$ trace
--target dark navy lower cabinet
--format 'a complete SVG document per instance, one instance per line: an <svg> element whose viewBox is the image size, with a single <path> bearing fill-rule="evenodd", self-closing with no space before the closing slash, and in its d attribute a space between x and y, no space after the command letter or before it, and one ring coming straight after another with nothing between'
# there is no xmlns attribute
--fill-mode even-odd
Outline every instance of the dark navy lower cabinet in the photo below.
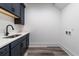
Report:
<svg viewBox="0 0 79 59"><path fill-rule="evenodd" d="M25 53L27 49L26 48L26 37L21 43L21 55L25 55L23 54Z"/></svg>
<svg viewBox="0 0 79 59"><path fill-rule="evenodd" d="M19 18L14 18L14 23L16 24L20 24L24 25L24 21L25 19L24 18L25 14L24 10L25 12L25 5L22 3L0 3L0 8L1 8L6 11L18 17Z"/></svg>
<svg viewBox="0 0 79 59"><path fill-rule="evenodd" d="M24 36L11 43L11 56L23 56L25 52L26 52L29 46L29 34L28 34Z"/></svg>
<svg viewBox="0 0 79 59"><path fill-rule="evenodd" d="M21 44L21 56L23 56L27 50L29 46L28 42L29 44L29 40L28 37L29 39L29 34L28 34L22 37L23 42L22 40Z"/></svg>
<svg viewBox="0 0 79 59"><path fill-rule="evenodd" d="M0 49L0 56L23 56L24 54L27 50L29 46L29 34L24 35L23 37L19 38L11 43L1 48Z"/></svg>
<svg viewBox="0 0 79 59"><path fill-rule="evenodd" d="M9 45L8 45L6 46L5 46L1 48L0 49L0 56L9 56Z"/></svg>
<svg viewBox="0 0 79 59"><path fill-rule="evenodd" d="M29 34L27 34L26 37L26 49L28 49L29 43Z"/></svg>
<svg viewBox="0 0 79 59"><path fill-rule="evenodd" d="M13 48L11 48L11 56L20 56L20 52L21 46L22 45L18 44Z"/></svg>

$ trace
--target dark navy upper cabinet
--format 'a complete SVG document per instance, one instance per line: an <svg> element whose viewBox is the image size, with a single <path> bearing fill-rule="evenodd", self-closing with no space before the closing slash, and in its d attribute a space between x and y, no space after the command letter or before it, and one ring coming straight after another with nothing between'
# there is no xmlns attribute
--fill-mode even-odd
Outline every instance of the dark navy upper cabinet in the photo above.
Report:
<svg viewBox="0 0 79 59"><path fill-rule="evenodd" d="M25 19L25 5L22 3L20 3L20 18L16 18L15 20L15 24L20 24L24 25Z"/></svg>
<svg viewBox="0 0 79 59"><path fill-rule="evenodd" d="M14 23L16 24L20 24L24 25L24 12L25 14L24 10L25 12L24 8L25 10L25 5L22 3L0 3L0 8L1 8L11 13L16 16L18 17L16 18L14 18Z"/></svg>
<svg viewBox="0 0 79 59"><path fill-rule="evenodd" d="M8 11L11 10L11 4L9 3L0 3L0 7Z"/></svg>
<svg viewBox="0 0 79 59"><path fill-rule="evenodd" d="M20 8L20 3L16 3L14 4L15 6L15 11L16 9L15 13L20 17L20 11L21 13Z"/></svg>
<svg viewBox="0 0 79 59"><path fill-rule="evenodd" d="M20 16L20 3L11 3L11 10L10 11L17 15L19 18Z"/></svg>
<svg viewBox="0 0 79 59"><path fill-rule="evenodd" d="M25 25L24 24L25 20L24 22L25 14L25 8L24 4L21 4L21 24Z"/></svg>
<svg viewBox="0 0 79 59"><path fill-rule="evenodd" d="M0 7L9 12L15 15L19 18L20 16L20 3L0 3Z"/></svg>

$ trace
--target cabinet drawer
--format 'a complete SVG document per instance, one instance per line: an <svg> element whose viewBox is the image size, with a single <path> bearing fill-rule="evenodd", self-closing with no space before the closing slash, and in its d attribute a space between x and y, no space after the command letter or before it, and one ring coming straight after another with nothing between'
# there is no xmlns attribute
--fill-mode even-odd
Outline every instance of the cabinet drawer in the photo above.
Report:
<svg viewBox="0 0 79 59"><path fill-rule="evenodd" d="M5 54L8 53L9 53L9 45L6 46L0 49L0 56Z"/></svg>

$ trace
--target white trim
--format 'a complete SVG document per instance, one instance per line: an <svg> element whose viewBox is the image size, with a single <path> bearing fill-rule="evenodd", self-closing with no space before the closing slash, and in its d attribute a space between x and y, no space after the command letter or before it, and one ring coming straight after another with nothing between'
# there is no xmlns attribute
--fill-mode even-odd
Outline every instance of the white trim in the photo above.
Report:
<svg viewBox="0 0 79 59"><path fill-rule="evenodd" d="M28 54L28 51L26 51L24 55L25 56L29 55Z"/></svg>
<svg viewBox="0 0 79 59"><path fill-rule="evenodd" d="M29 47L58 47L58 45L56 44L30 44Z"/></svg>
<svg viewBox="0 0 79 59"><path fill-rule="evenodd" d="M59 43L58 42L59 47L63 49L69 56L74 56L74 54L67 49L62 45Z"/></svg>
<svg viewBox="0 0 79 59"><path fill-rule="evenodd" d="M24 55L25 56L29 55L28 54L28 50L27 50Z"/></svg>

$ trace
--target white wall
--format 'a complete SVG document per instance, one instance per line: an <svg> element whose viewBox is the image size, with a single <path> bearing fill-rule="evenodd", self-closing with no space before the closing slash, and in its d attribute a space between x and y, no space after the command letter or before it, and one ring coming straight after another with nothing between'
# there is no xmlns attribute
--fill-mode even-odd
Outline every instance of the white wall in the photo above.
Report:
<svg viewBox="0 0 79 59"><path fill-rule="evenodd" d="M61 31L62 35L62 39L60 40L60 44L68 50L74 55L79 55L79 4L73 4L75 3L68 5L62 12L62 33ZM65 34L66 29L67 30L70 30L72 32L70 36Z"/></svg>
<svg viewBox="0 0 79 59"><path fill-rule="evenodd" d="M26 5L26 23L28 24L26 24L30 31L30 44L57 44L58 39L60 39L60 33L59 35L60 29L60 12L51 4L40 4L36 3L38 4L32 4L34 3L30 4L32 3Z"/></svg>
<svg viewBox="0 0 79 59"><path fill-rule="evenodd" d="M20 32L22 27L22 25L15 25L14 22L14 18L11 17L4 14L0 13L0 36L4 36L5 34L5 30L7 25L9 24L13 25L15 30L12 30L12 28L9 28L9 31L10 33L15 32Z"/></svg>

